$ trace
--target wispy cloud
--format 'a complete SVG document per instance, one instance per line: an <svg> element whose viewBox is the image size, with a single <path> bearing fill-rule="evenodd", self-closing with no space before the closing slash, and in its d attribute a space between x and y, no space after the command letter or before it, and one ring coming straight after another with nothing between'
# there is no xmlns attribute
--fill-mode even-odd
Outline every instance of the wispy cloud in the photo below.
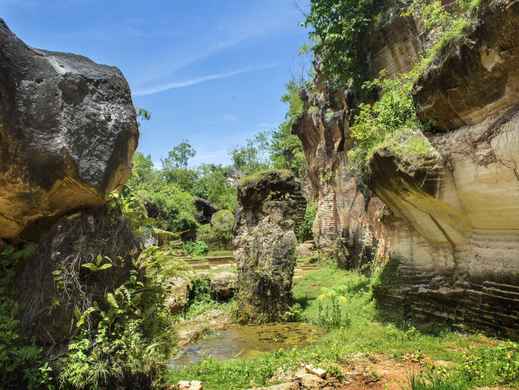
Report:
<svg viewBox="0 0 519 390"><path fill-rule="evenodd" d="M138 90L134 92L134 96L144 96L151 95L170 90L188 87L199 84L211 81L224 79L247 73L271 69L278 65L273 64L268 65L248 67L228 72L217 73L182 81L166 83Z"/></svg>

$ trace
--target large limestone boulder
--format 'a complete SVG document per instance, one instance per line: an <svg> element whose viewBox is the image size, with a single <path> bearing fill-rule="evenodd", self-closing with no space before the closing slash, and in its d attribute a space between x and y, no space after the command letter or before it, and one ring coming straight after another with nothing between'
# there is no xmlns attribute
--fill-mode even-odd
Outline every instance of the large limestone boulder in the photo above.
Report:
<svg viewBox="0 0 519 390"><path fill-rule="evenodd" d="M238 191L239 205L235 256L238 262L238 314L241 322L273 322L281 320L292 304L291 288L296 260L295 254L297 243L294 228L303 218L306 203L302 193L301 186L290 173L273 171L259 175L241 184Z"/></svg>
<svg viewBox="0 0 519 390"><path fill-rule="evenodd" d="M139 138L135 112L128 84L118 68L97 64L87 58L77 55L46 51L29 47L11 32L4 21L0 20L0 238L12 238L18 236L28 225L42 218L60 215L80 207L103 205L106 194L124 184L130 171L131 159Z"/></svg>
<svg viewBox="0 0 519 390"><path fill-rule="evenodd" d="M223 271L218 273L211 277L210 284L211 296L215 299L222 302L228 301L234 297L236 290L236 285L237 277L235 273L227 271Z"/></svg>

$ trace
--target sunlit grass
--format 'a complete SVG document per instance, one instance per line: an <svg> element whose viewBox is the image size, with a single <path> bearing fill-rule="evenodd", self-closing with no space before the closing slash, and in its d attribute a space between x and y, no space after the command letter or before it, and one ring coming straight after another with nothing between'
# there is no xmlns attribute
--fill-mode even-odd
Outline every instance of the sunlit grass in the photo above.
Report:
<svg viewBox="0 0 519 390"><path fill-rule="evenodd" d="M449 361L456 365L462 366L466 360L466 354L479 354L495 344L488 338L476 334L465 335L444 329L438 329L432 333L424 333L411 326L380 321L372 296L370 279L357 273L340 270L330 265L309 273L294 286L294 295L296 300L303 308L303 317L306 322L317 323L318 307L317 299L323 286L345 286L347 291L347 303L344 307L345 313L350 319L350 325L343 328L331 330L317 343L306 347L266 354L253 360L231 360L222 362L209 359L201 363L182 370L170 372L168 378L171 384L185 379L202 380L205 389L240 389L268 384L269 379L280 369L285 370L296 367L302 362L315 364L330 369L347 362L360 353L367 354L383 354L389 358L400 360L410 354L414 356L426 356L431 360ZM432 382L415 378L416 386L426 386Z"/></svg>

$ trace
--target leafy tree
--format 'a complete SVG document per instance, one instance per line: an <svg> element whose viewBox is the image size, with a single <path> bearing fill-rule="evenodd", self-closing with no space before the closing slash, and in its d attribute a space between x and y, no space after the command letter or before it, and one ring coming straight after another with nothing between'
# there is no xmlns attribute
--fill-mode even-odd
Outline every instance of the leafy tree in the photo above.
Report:
<svg viewBox="0 0 519 390"><path fill-rule="evenodd" d="M197 154L195 150L187 141L183 141L177 145L168 153L168 157L162 160L162 174L167 182L176 184L181 189L188 192L192 192L194 183L197 179L197 174L195 170L188 168L189 160Z"/></svg>
<svg viewBox="0 0 519 390"><path fill-rule="evenodd" d="M231 168L220 165L208 164L203 164L197 169L198 177L194 185L193 193L198 196L208 200L218 208L233 210L236 206L236 189L230 181Z"/></svg>
<svg viewBox="0 0 519 390"><path fill-rule="evenodd" d="M179 144L173 147L173 149L168 153L168 157L162 160L162 164L164 169L170 170L176 168L187 168L189 160L196 155L196 151L188 141L184 140Z"/></svg>
<svg viewBox="0 0 519 390"><path fill-rule="evenodd" d="M134 155L132 167L132 173L128 181L128 185L131 187L145 183L149 183L155 180L157 175L154 166L153 162L150 155L146 156L140 152L136 152Z"/></svg>
<svg viewBox="0 0 519 390"><path fill-rule="evenodd" d="M270 147L271 160L275 169L286 169L290 170L297 176L301 176L304 170L306 164L302 144L299 138L292 133L292 128L295 122L299 119L303 112L304 108L304 104L300 96L301 90L301 86L294 81L290 81L287 85L287 91L281 100L288 105L288 111L285 117L285 121L273 132Z"/></svg>
<svg viewBox="0 0 519 390"><path fill-rule="evenodd" d="M310 36L314 43L313 49L317 68L324 76L326 80L336 83L344 87L359 87L365 76L365 38L375 17L380 11L384 2L380 0L311 0L311 9L304 26L312 28Z"/></svg>
<svg viewBox="0 0 519 390"><path fill-rule="evenodd" d="M193 169L187 168L173 168L171 169L163 169L161 173L163 177L166 182L174 184L184 191L191 193L195 192L194 191L195 184L198 179L197 171Z"/></svg>
<svg viewBox="0 0 519 390"><path fill-rule="evenodd" d="M247 175L261 170L268 169L270 165L269 157L270 141L269 133L267 131L256 134L252 139L248 139L245 146L237 147L231 151L231 157L233 162L233 166L238 170Z"/></svg>

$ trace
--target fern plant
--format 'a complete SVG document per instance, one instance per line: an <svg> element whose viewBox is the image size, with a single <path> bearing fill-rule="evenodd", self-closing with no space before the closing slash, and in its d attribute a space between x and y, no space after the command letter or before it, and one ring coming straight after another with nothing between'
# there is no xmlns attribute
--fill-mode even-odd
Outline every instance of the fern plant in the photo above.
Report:
<svg viewBox="0 0 519 390"><path fill-rule="evenodd" d="M112 265L112 261L109 257L105 256L100 255L96 256L95 262L91 262L82 264L81 267L89 270L92 272L97 272L106 270L112 268L113 264Z"/></svg>

